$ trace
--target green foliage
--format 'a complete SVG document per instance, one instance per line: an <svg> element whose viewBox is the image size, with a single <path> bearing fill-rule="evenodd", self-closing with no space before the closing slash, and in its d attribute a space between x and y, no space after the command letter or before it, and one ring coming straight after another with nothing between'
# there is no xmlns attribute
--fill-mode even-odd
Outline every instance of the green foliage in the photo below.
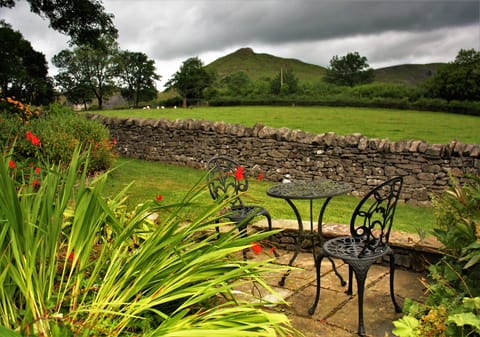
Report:
<svg viewBox="0 0 480 337"><path fill-rule="evenodd" d="M431 97L437 97L445 99L449 101L453 100L466 101L480 101L480 52L473 49L467 50L461 49L458 54L455 61L441 67L435 75L428 81L426 85L428 93Z"/></svg>
<svg viewBox="0 0 480 337"><path fill-rule="evenodd" d="M113 15L105 13L101 2L93 0L75 1L66 1L59 3L58 1L50 0L43 1L27 0L30 5L31 11L49 20L51 28L65 34L69 35L71 39L71 43L79 45L88 44L98 46L100 42L100 37L106 35L116 37L118 32L113 23ZM7 0L5 1L0 1L0 8L5 7L9 8L14 7L17 0Z"/></svg>
<svg viewBox="0 0 480 337"><path fill-rule="evenodd" d="M108 130L102 124L85 118L75 113L70 109L55 104L50 106L40 114L44 118L37 118L29 117L28 121L19 117L18 113L11 114L11 110L4 110L1 115L2 121L0 125L0 148L5 149L10 148L15 140L15 154L13 158L18 165L25 167L28 172L31 166L49 166L45 162L60 164L66 164L70 162L72 154L77 146L81 145L84 150L91 149L91 153L88 171L95 171L107 169L112 165L114 157ZM28 134L34 135L40 144L33 144ZM30 111L21 104L23 115L29 115L24 111ZM21 103L15 101L16 107ZM38 114L32 113L32 117Z"/></svg>
<svg viewBox="0 0 480 337"><path fill-rule="evenodd" d="M295 75L292 69L288 69L284 70L283 67L275 78L270 81L270 92L275 95L290 95L296 93L298 90L298 79Z"/></svg>
<svg viewBox="0 0 480 337"><path fill-rule="evenodd" d="M14 97L25 102L38 105L50 103L53 99L53 86L48 76L48 69L46 60L43 54L34 50L29 41L25 40L20 32L14 31L11 27L0 20L0 52L0 95L5 98L10 97Z"/></svg>
<svg viewBox="0 0 480 337"><path fill-rule="evenodd" d="M120 79L121 91L122 96L128 100L134 107L138 107L140 101L149 101L153 99L157 96L157 91L155 85L155 80L160 80L160 76L155 73L155 65L153 59L148 59L147 55L139 52L122 51L118 53L116 60L116 76Z"/></svg>
<svg viewBox="0 0 480 337"><path fill-rule="evenodd" d="M351 87L359 84L372 82L374 78L374 74L373 69L369 68L366 57L362 56L357 52L349 53L342 57L334 56L330 61L330 66L327 70L325 81L339 85L349 86Z"/></svg>
<svg viewBox="0 0 480 337"><path fill-rule="evenodd" d="M424 305L407 300L403 310L408 314L398 321L394 322L396 328L394 332L400 337L413 336L476 336L480 333L480 280L480 176L471 176L468 184L461 186L452 178L453 182L451 187L439 198L435 198L435 208L437 212L438 227L435 231L435 235L444 245L445 256L436 264L431 266L429 270L433 282L429 285L429 295Z"/></svg>
<svg viewBox="0 0 480 337"><path fill-rule="evenodd" d="M53 57L52 61L55 66L59 68L59 72L54 78L64 94L71 100L76 103L84 103L90 101L93 96L97 99L99 109L102 109L104 99L113 93L115 87L114 83L115 71L115 56L118 50L116 42L106 37L102 40L102 46L98 48L93 48L89 46L85 45L77 47L72 50L63 50Z"/></svg>
<svg viewBox="0 0 480 337"><path fill-rule="evenodd" d="M187 100L191 98L203 98L203 91L208 88L213 84L215 77L213 74L206 70L201 60L197 57L193 57L184 61L177 72L167 82L165 86L170 89L175 89L182 98L183 101L182 106L187 108Z"/></svg>
<svg viewBox="0 0 480 337"><path fill-rule="evenodd" d="M186 206L195 204L197 197L209 192L203 184L194 185L179 204L164 205L161 201L147 200L129 213L124 206L127 189L107 200L102 197L108 175L104 174L88 180L83 161L88 161L88 156L82 157L77 146L70 164L64 169L53 164L42 180L38 190L34 190L30 184L18 184L11 176L12 170L7 164L12 153L0 155L0 252L0 330L16 330L1 335L42 336L196 336L215 335L224 336L283 336L296 334L285 315L267 312L260 301L236 299L233 294L236 287L247 282L253 282L273 293L261 278L264 273L283 272L285 268L272 264L269 259L260 262L242 261L240 251L249 247L251 242L263 240L271 233L256 233L244 239L235 228L219 237L215 231L217 213L228 203L212 204L202 210L196 218L185 222ZM154 224L148 217L152 214L158 214L161 222ZM143 241L139 244L134 241L140 234Z"/></svg>

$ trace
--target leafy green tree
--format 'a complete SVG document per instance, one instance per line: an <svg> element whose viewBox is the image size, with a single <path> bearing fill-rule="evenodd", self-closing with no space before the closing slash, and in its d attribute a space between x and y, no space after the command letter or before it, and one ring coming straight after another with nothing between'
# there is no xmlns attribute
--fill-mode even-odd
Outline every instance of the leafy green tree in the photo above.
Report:
<svg viewBox="0 0 480 337"><path fill-rule="evenodd" d="M467 50L461 49L454 61L443 66L427 83L427 88L428 94L432 97L442 98L449 101L454 100L462 100L480 101L480 52L473 49Z"/></svg>
<svg viewBox="0 0 480 337"><path fill-rule="evenodd" d="M227 90L227 94L231 96L247 95L252 89L252 82L249 77L246 73L242 71L237 72L233 73L226 76L221 80L221 84L225 86Z"/></svg>
<svg viewBox="0 0 480 337"><path fill-rule="evenodd" d="M122 96L132 103L134 107L139 107L139 100L146 100L147 101L153 99L157 96L157 92L155 84L155 80L160 80L160 76L155 73L156 69L155 70L154 60L148 58L146 54L139 52L122 51L117 55L116 64L116 74L119 80Z"/></svg>
<svg viewBox="0 0 480 337"><path fill-rule="evenodd" d="M338 85L353 86L360 84L369 83L374 80L374 70L369 67L366 57L360 55L357 51L353 53L348 53L344 56L340 57L337 55L330 60L330 67L327 68L327 72L325 77L325 81Z"/></svg>
<svg viewBox="0 0 480 337"><path fill-rule="evenodd" d="M182 98L182 106L187 108L187 99L195 99L202 98L204 90L212 85L214 81L214 75L208 72L205 68L202 61L197 57L192 57L183 62L180 68L166 84L166 87L170 89L175 89Z"/></svg>
<svg viewBox="0 0 480 337"><path fill-rule="evenodd" d="M108 35L113 38L117 37L118 32L113 23L113 15L105 13L101 0L26 0L30 5L31 11L46 18L50 21L50 27L57 31L70 36L72 44L79 45L88 44L96 47L102 36ZM13 8L18 0L0 0L0 7Z"/></svg>
<svg viewBox="0 0 480 337"><path fill-rule="evenodd" d="M53 87L51 79L47 76L48 70L45 55L34 50L29 41L25 40L20 32L12 30L11 26L2 21L0 21L0 53L0 92L3 97L12 96L31 104L49 104L53 99Z"/></svg>
<svg viewBox="0 0 480 337"><path fill-rule="evenodd" d="M270 83L270 90L272 94L278 95L293 94L298 91L298 80L291 69L286 69L285 72L282 68L279 73Z"/></svg>
<svg viewBox="0 0 480 337"><path fill-rule="evenodd" d="M64 50L53 57L53 64L60 69L59 73L54 77L57 83L69 97L84 93L83 99L89 99L88 93L86 87L94 95L98 102L99 109L103 108L103 100L107 97L112 94L115 88L114 82L115 78L115 60L118 49L117 44L110 39L106 38L102 43L103 47L95 48L86 45L75 48L73 51L68 50Z"/></svg>

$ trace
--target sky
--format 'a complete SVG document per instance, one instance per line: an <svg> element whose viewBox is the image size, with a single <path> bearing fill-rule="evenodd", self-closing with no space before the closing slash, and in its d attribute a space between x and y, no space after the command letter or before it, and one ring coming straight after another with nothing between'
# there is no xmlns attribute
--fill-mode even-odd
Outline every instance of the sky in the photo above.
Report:
<svg viewBox="0 0 480 337"><path fill-rule="evenodd" d="M333 56L342 56L354 51L367 58L367 63L374 69L401 64L422 64L453 61L460 49L480 49L480 0L278 0L102 0L105 11L114 15L113 21L119 32L118 42L121 49L136 52L142 52L155 61L157 73L162 77L158 89L175 73L186 59L196 56L206 65L221 57L245 47L252 48L255 53L265 53L281 57L298 59L304 62L327 67ZM23 34L24 38L30 41L34 49L45 54L52 76L57 72L50 59L60 51L68 48L68 37L52 30L48 21L30 12L27 1L17 0L14 9L0 8L0 17Z"/></svg>

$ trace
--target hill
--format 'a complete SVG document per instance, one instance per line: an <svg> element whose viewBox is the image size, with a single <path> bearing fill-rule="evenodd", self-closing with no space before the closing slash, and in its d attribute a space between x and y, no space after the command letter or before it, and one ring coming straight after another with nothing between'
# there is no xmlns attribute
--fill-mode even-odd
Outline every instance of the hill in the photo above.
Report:
<svg viewBox="0 0 480 337"><path fill-rule="evenodd" d="M399 65L383 68L375 69L375 82L393 83L410 84L416 85L421 83L436 73L439 67L443 65L442 63L433 63L431 64L411 64Z"/></svg>
<svg viewBox="0 0 480 337"><path fill-rule="evenodd" d="M207 70L215 71L219 80L227 75L241 71L245 72L252 80L257 80L267 78L273 78L278 75L282 68L292 70L300 81L313 81L324 76L326 69L323 67L306 63L295 59L288 59L262 53L256 53L250 48L242 48L234 52L223 57L219 58L206 66Z"/></svg>
<svg viewBox="0 0 480 337"><path fill-rule="evenodd" d="M320 66L306 63L296 59L283 58L263 53L256 53L250 48L242 48L234 52L219 58L206 66L208 70L216 72L218 80L226 76L241 71L245 72L252 80L257 80L267 78L272 78L278 75L281 69L291 69L297 78L302 82L310 82L320 80L325 74L327 68ZM398 83L415 85L422 82L436 72L441 63L435 63L431 64L407 64L375 69L375 81L387 83Z"/></svg>

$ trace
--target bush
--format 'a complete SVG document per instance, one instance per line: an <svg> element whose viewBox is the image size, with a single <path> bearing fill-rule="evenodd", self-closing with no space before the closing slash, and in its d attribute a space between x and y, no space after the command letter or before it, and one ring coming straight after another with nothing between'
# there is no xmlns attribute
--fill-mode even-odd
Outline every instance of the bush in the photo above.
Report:
<svg viewBox="0 0 480 337"><path fill-rule="evenodd" d="M460 186L454 179L451 187L439 198L433 200L437 214L438 228L433 232L444 246L445 255L438 263L430 267L429 272L433 281L428 287L429 295L424 304L407 301L404 308L407 315L393 324L397 327L393 332L401 337L412 336L479 336L480 332L480 176L472 176L468 185Z"/></svg>
<svg viewBox="0 0 480 337"><path fill-rule="evenodd" d="M12 107L3 109L0 113L2 120L0 127L0 146L5 149L11 147L14 139L16 144L15 162L31 162L33 158L50 163L69 163L74 149L79 145L83 147L84 151L91 149L89 165L89 171L98 171L108 169L112 165L114 157L112 149L113 145L109 138L109 133L106 127L95 121L89 120L67 108L57 104L50 105L45 112L34 115L41 118L18 118L17 103L12 111ZM27 132L34 134L41 142L40 146L32 146L31 141L26 138ZM29 107L21 105L25 111L30 111Z"/></svg>

